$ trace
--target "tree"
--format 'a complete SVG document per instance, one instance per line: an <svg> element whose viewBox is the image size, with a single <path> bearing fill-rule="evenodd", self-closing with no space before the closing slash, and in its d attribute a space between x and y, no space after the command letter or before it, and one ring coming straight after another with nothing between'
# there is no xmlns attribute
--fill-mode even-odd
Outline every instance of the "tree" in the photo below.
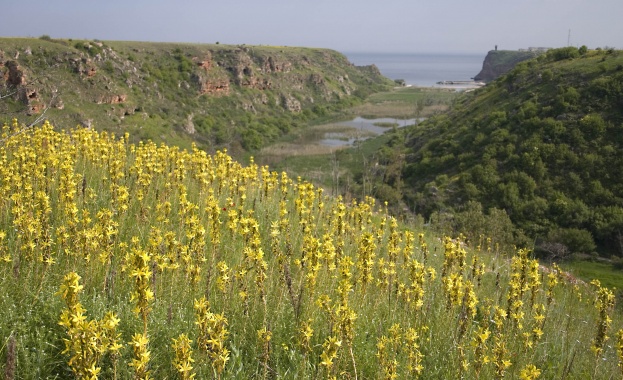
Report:
<svg viewBox="0 0 623 380"><path fill-rule="evenodd" d="M607 241L614 245L620 255L623 256L623 208L616 206L607 206L603 207L600 207L595 210L592 222L595 226L597 237Z"/></svg>
<svg viewBox="0 0 623 380"><path fill-rule="evenodd" d="M578 51L581 56L585 56L588 50L587 46L586 45L582 45L578 50Z"/></svg>

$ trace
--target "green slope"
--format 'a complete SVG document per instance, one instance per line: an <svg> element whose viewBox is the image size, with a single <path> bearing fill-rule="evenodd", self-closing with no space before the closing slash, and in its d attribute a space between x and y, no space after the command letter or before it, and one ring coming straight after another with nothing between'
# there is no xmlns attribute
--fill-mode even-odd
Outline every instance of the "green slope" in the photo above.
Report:
<svg viewBox="0 0 623 380"><path fill-rule="evenodd" d="M394 157L404 156L405 163L401 163L404 201L411 209L427 217L444 212L491 210L504 210L516 226L515 241L524 244L536 241L538 246L558 254L573 252L598 252L621 255L623 251L623 58L619 50L554 49L533 60L520 63L514 70L487 86L461 98L451 112L404 131L395 136L388 160L384 164L389 167L397 165ZM461 217L456 217L455 227L470 230L469 221L460 224ZM471 228L479 233L483 229Z"/></svg>
<svg viewBox="0 0 623 380"><path fill-rule="evenodd" d="M128 132L137 139L147 139L190 147L192 141L211 149L227 147L232 153L257 149L293 128L333 110L356 104L368 94L393 85L392 81L383 77L375 67L355 67L341 54L332 50L275 46L242 46L105 41L54 40L47 37L35 38L0 38L0 95L11 95L0 101L0 114L7 121L16 116L22 121L34 120L42 114L56 125L68 128L80 124L121 134Z"/></svg>

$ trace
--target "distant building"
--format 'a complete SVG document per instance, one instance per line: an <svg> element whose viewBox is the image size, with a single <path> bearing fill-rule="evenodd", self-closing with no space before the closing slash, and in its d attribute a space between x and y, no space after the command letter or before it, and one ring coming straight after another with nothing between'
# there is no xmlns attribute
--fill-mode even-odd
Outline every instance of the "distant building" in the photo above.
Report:
<svg viewBox="0 0 623 380"><path fill-rule="evenodd" d="M538 52L541 53L541 52L545 52L552 48L544 47L530 47L526 49L519 49L518 51Z"/></svg>

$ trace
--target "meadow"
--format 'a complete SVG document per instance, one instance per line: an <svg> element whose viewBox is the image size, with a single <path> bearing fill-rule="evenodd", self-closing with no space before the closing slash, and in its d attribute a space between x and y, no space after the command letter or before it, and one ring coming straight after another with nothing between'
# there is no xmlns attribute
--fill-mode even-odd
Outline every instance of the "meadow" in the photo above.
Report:
<svg viewBox="0 0 623 380"><path fill-rule="evenodd" d="M427 117L447 111L455 98L460 94L453 89L417 87L399 87L389 91L379 92L369 96L364 104L358 105L351 107L348 111L353 115L369 118L381 118L386 117L404 119Z"/></svg>
<svg viewBox="0 0 623 380"><path fill-rule="evenodd" d="M584 283L556 267L540 266L527 249L502 250L493 235L467 242L462 236L436 236L424 226L399 222L371 198L357 201L328 196L323 189L249 160L247 166L233 160L224 150L210 155L194 146L190 151L148 141L132 144L130 138L83 128L60 131L48 123L27 130L16 121L3 127L0 144L0 325L2 369L5 379L47 378L124 379L374 378L571 379L608 379L622 376L623 326L613 292L597 282Z"/></svg>

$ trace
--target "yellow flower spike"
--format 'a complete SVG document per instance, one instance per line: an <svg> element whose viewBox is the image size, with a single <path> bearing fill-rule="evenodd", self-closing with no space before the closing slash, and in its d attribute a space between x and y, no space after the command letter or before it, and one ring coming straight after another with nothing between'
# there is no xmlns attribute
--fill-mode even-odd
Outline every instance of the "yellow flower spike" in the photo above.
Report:
<svg viewBox="0 0 623 380"><path fill-rule="evenodd" d="M191 341L185 334L181 334L177 339L173 338L173 348L175 352L175 357L173 361L173 365L177 370L180 375L181 379L187 380L192 379L196 376L192 371L193 369L192 364L194 361L192 357Z"/></svg>
<svg viewBox="0 0 623 380"><path fill-rule="evenodd" d="M272 337L272 332L265 327L257 331L258 343L261 354L260 358L259 358L261 362L264 366L264 375L266 375L270 357L270 344Z"/></svg>
<svg viewBox="0 0 623 380"><path fill-rule="evenodd" d="M623 374L623 329L619 329L616 334L616 350L618 361L618 365L621 371L622 376Z"/></svg>
<svg viewBox="0 0 623 380"><path fill-rule="evenodd" d="M337 337L333 336L329 336L323 344L323 351L320 356L321 360L320 364L326 368L327 373L331 373L333 365L333 361L337 356L338 349L341 347L341 341L339 341Z"/></svg>
<svg viewBox="0 0 623 380"><path fill-rule="evenodd" d="M204 296L200 300L195 300L194 304L196 319L196 324L199 332L197 340L197 344L200 350L207 352L212 362L212 366L217 373L221 374L229 358L229 350L224 346L229 333L227 329L228 322L226 317L222 314L215 314L209 311L209 303Z"/></svg>
<svg viewBox="0 0 623 380"><path fill-rule="evenodd" d="M113 356L113 365L115 365L115 355L120 347L118 341L120 335L115 332L119 320L114 313L107 313L101 321L87 320L86 311L79 302L78 296L83 287L79 284L80 276L74 272L70 272L65 277L62 285L57 293L64 299L67 306L61 313L59 324L65 328L69 339L64 339L65 347L63 354L71 354L68 364L77 378L96 378L101 369L98 365L101 358L105 353L110 352Z"/></svg>
<svg viewBox="0 0 623 380"><path fill-rule="evenodd" d="M538 378L540 376L541 372L536 366L532 364L528 364L521 370L519 375L521 380L534 380Z"/></svg>
<svg viewBox="0 0 623 380"><path fill-rule="evenodd" d="M131 295L131 300L136 302L134 312L140 316L143 322L144 329L143 334L147 333L147 318L151 310L151 302L154 298L154 294L151 288L151 280L152 272L150 268L151 258L148 252L137 247L139 241L137 237L132 237L132 243L136 246L130 250L130 276L134 284L134 289Z"/></svg>
<svg viewBox="0 0 623 380"><path fill-rule="evenodd" d="M311 352L311 340L313 336L314 332L313 328L311 326L312 322L311 318L306 321L302 322L302 323L299 329L299 339L298 344L301 348L304 354Z"/></svg>
<svg viewBox="0 0 623 380"><path fill-rule="evenodd" d="M496 379L500 379L504 377L507 369L513 364L508 358L508 351L506 347L506 343L501 339L503 339L500 334L496 334L493 345L493 363L495 370Z"/></svg>
<svg viewBox="0 0 623 380"><path fill-rule="evenodd" d="M135 373L134 378L137 379L145 380L149 379L149 372L148 368L151 354L148 348L149 340L147 336L143 334L137 333L133 337L130 343L133 349L133 358L129 366L134 368Z"/></svg>
<svg viewBox="0 0 623 380"><path fill-rule="evenodd" d="M602 353L605 342L609 339L607 331L612 322L610 315L614 311L615 298L614 293L607 288L602 286L597 279L590 283L595 286L597 289L596 293L595 306L599 314L597 324L597 332L593 340L591 348L597 357Z"/></svg>
<svg viewBox="0 0 623 380"><path fill-rule="evenodd" d="M230 282L230 270L225 261L220 261L217 265L217 269L219 274L216 281L217 287L221 292L226 293L227 291L227 287Z"/></svg>

